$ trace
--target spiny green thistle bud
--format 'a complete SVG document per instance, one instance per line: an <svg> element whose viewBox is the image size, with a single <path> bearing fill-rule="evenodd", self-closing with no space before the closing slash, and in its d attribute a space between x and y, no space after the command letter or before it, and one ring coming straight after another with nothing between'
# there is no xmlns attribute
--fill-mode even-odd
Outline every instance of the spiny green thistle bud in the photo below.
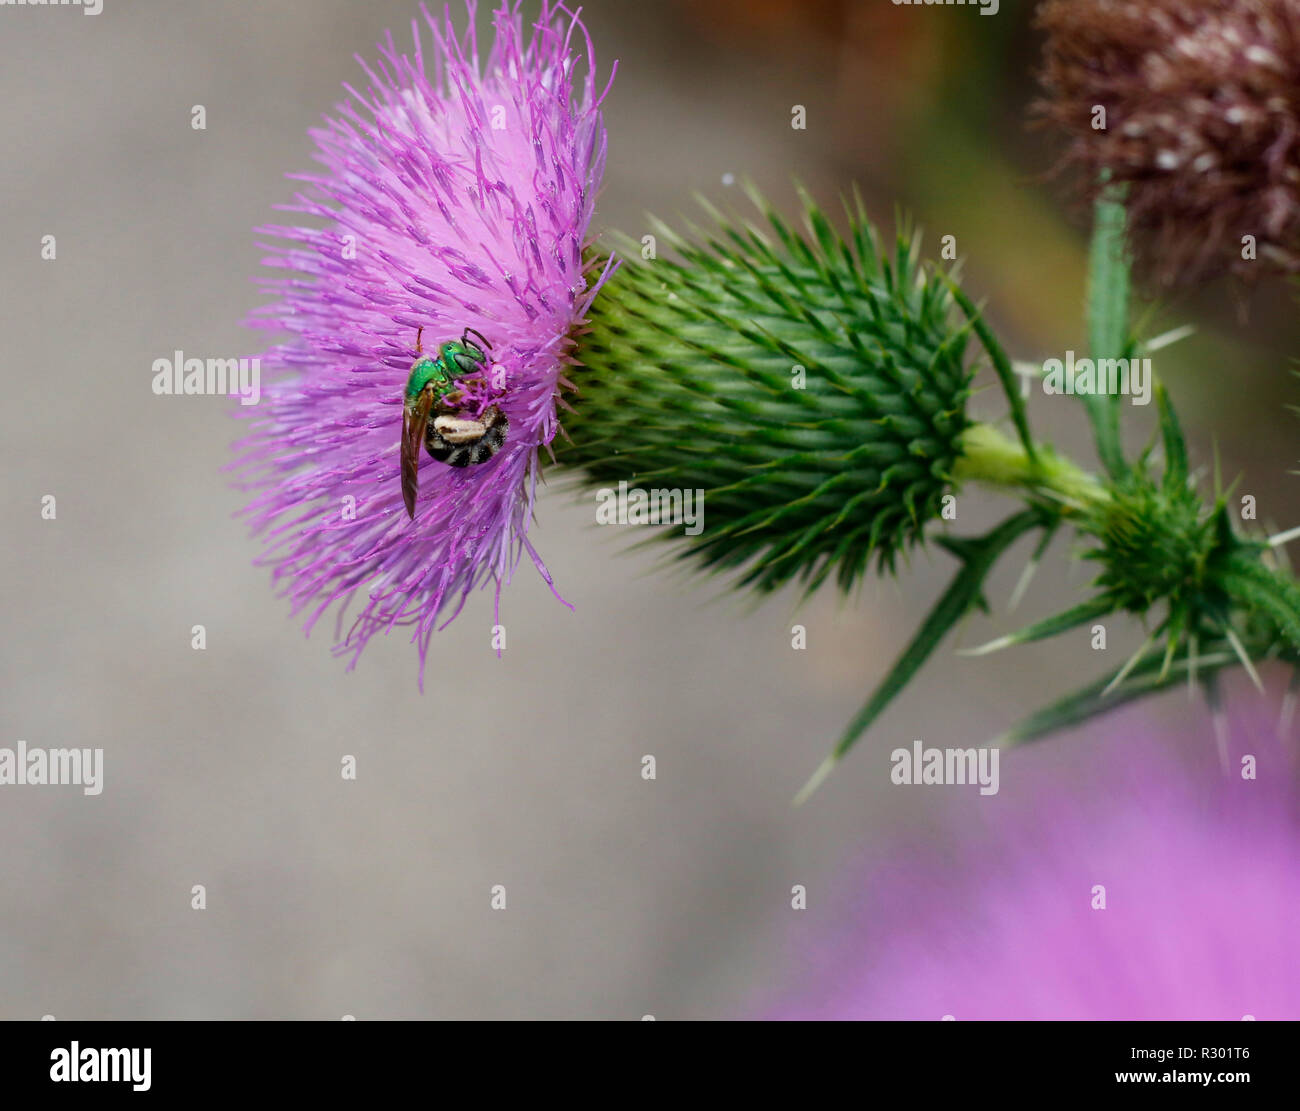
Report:
<svg viewBox="0 0 1300 1111"><path fill-rule="evenodd" d="M975 655L1051 637L1123 610L1140 616L1150 631L1145 641L1112 678L1088 686L1027 719L1002 738L1005 743L1031 739L1157 690L1186 674L1190 681L1201 671L1213 699L1213 673L1227 664L1239 662L1259 685L1252 659L1279 658L1296 663L1300 658L1300 588L1289 574L1267 564L1271 542L1236 535L1221 491L1211 505L1203 502L1190 479L1182 431L1162 385L1156 391L1165 458L1164 472L1157 478L1151 471L1148 452L1115 479L1076 499L1078 531L1098 544L1085 556L1102 564L1095 596L1062 612L968 652ZM1152 651L1163 637L1163 652Z"/></svg>
<svg viewBox="0 0 1300 1111"><path fill-rule="evenodd" d="M1221 534L1216 526L1220 514L1210 514L1198 493L1187 484L1158 483L1137 469L1113 485L1108 499L1098 505L1079 527L1099 539L1101 547L1087 554L1102 563L1103 569L1095 584L1108 590L1116 608L1143 615L1157 600L1167 599L1175 606L1204 590L1216 577L1210 564L1237 545L1230 532Z"/></svg>
<svg viewBox="0 0 1300 1111"><path fill-rule="evenodd" d="M927 523L940 515L960 449L972 373L963 365L968 329L943 278L919 261L917 237L901 235L892 256L881 254L858 197L847 208L849 235L840 237L820 210L805 196L806 238L794 232L755 194L750 194L775 234L710 211L719 231L700 247L655 221L654 231L681 259L626 259L595 301L578 356L577 396L563 426L571 441L557 452L561 462L582 467L594 482L705 492L705 528L697 538L670 530L688 543L686 554L719 571L745 567L740 583L770 591L797 577L813 590L833 572L842 588L851 588L874 555L881 570L892 569L897 553L920 540Z"/></svg>

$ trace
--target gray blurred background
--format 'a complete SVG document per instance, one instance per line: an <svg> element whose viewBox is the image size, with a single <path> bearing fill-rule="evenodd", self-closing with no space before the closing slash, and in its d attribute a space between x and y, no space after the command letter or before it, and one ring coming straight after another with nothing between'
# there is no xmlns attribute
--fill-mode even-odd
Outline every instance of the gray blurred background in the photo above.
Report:
<svg viewBox="0 0 1300 1111"><path fill-rule="evenodd" d="M756 1014L798 980L857 858L956 837L981 809L964 789L891 788L887 753L900 744L977 745L1079 680L1120 665L1142 634L1117 626L1103 662L1081 637L985 661L955 657L949 645L806 807L789 801L913 630L953 566L937 549L856 598L780 596L757 607L708 581L655 571L652 553L624 553L639 531L596 528L593 502L552 479L533 536L574 612L561 608L527 565L502 598L510 646L500 661L490 649L491 594L482 594L432 645L426 694L416 690L416 654L402 634L373 641L354 674L332 657L326 622L310 640L271 591L221 471L238 431L222 398L153 396L151 362L172 352L223 357L257 350L241 321L258 302L253 231L291 191L283 173L310 168L307 134L389 27L403 41L416 5L405 0L104 0L104 11L0 7L0 280L4 428L0 746L103 747L106 787L97 798L70 787L0 788L0 1018L40 1018L720 1018ZM968 278L1019 357L1040 359L1081 343L1083 242L1056 189L1038 179L1051 160L1022 124L1035 48L1025 7L1004 1L1000 15L842 0L601 3L584 5L602 69L621 60L607 115L610 157L596 225L640 235L645 212L691 215L694 190L726 203L725 175L750 176L789 213L796 176L828 204L855 179L887 229L897 201L936 238L955 233ZM1298 346L1286 297L1264 291L1244 325L1220 289L1167 306L1169 318L1203 325L1172 385L1201 462L1217 437L1229 477L1241 471L1265 518L1297 521L1286 353ZM1035 397L1035 427L1091 461L1073 402ZM1052 613L1067 596L1066 544L1059 541L1017 618ZM1143 712L1193 749L1209 744L1200 710L1175 694ZM1027 758L1081 771L1102 724L1039 745ZM1011 560L991 585L996 614L962 631L971 644L1011 627L1003 611L1019 566ZM977 531L1010 507L972 492L960 499L959 530ZM808 130L790 129L791 105L807 106ZM790 909L793 884L808 887L808 911ZM808 650L790 650L794 622L807 626ZM508 910L490 909L492 885L506 885ZM192 105L207 107L207 131L190 129ZM207 650L190 649L192 625L207 626ZM658 780L640 778L642 755L657 757ZM57 520L41 520L42 495L57 496ZM357 757L357 781L340 779L342 756ZM207 910L191 910L192 885L206 885ZM45 234L57 236L57 261L40 259ZM986 417L1003 411L989 392L975 402ZM1003 761L1004 795L1014 795L1014 761Z"/></svg>

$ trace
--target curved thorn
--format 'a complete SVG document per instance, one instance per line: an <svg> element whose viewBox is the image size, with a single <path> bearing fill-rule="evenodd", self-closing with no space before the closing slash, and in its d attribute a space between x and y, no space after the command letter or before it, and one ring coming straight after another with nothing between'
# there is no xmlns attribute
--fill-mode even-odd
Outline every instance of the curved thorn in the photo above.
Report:
<svg viewBox="0 0 1300 1111"><path fill-rule="evenodd" d="M1270 547L1278 547L1286 544L1300 537L1300 527L1296 527L1274 535L1270 537L1267 542Z"/></svg>
<svg viewBox="0 0 1300 1111"><path fill-rule="evenodd" d="M1221 702L1217 675L1211 674L1204 679L1202 686L1210 713L1216 748L1221 770L1226 775L1229 771L1228 726Z"/></svg>
<svg viewBox="0 0 1300 1111"><path fill-rule="evenodd" d="M1026 565L1018 579L1008 602L1008 612L1014 612L1023 598L1036 572L1040 561L1032 558Z"/></svg>
<svg viewBox="0 0 1300 1111"><path fill-rule="evenodd" d="M1260 678L1249 657L1234 630L1229 626L1225 626L1226 637L1258 691L1262 694L1264 689Z"/></svg>
<svg viewBox="0 0 1300 1111"><path fill-rule="evenodd" d="M973 648L959 649L956 654L960 656L971 657L979 657L999 651L1016 643L1015 635L1006 635Z"/></svg>
<svg viewBox="0 0 1300 1111"><path fill-rule="evenodd" d="M1284 739L1289 732L1293 721L1297 704L1300 699L1300 671L1293 671L1292 675L1282 701L1278 725L1278 731Z"/></svg>
<svg viewBox="0 0 1300 1111"><path fill-rule="evenodd" d="M808 781L795 796L792 802L792 807L800 807L817 790L833 769L838 762L839 756L833 753L820 764Z"/></svg>
<svg viewBox="0 0 1300 1111"><path fill-rule="evenodd" d="M1156 639L1156 632L1148 636L1120 670L1110 681L1102 691L1102 697L1109 695L1129 674L1145 655Z"/></svg>

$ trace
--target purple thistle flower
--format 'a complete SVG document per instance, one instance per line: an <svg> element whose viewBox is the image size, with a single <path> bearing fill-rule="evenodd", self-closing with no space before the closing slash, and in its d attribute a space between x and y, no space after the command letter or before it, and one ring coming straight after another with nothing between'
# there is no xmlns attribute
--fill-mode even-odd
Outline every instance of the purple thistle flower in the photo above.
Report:
<svg viewBox="0 0 1300 1111"><path fill-rule="evenodd" d="M290 338L263 353L264 391L234 467L255 498L245 511L268 547L262 557L296 612L310 610L306 631L337 602L336 653L350 655L349 671L373 634L412 624L422 679L431 632L459 614L472 590L494 581L498 618L500 593L526 551L554 593L552 579L527 535L533 512L540 450L559 430L556 408L570 346L605 275L590 273L583 252L605 155L604 133L591 40L575 13L547 0L527 33L516 1L506 0L494 14L495 42L481 60L471 4L468 29L458 38L448 12L440 23L421 7L433 45L428 51L413 20L414 54L401 54L389 34L374 67L359 59L370 84L364 92L345 84L352 99L312 132L322 173L289 175L307 185L284 210L321 219L324 227L269 225L258 232L285 241L263 263L295 273L263 282L277 299L256 313L251 326L289 333ZM405 512L398 473L404 391L421 327L428 355L469 327L490 341L490 371L462 387L459 408L471 419L495 403L510 421L505 443L489 461L455 469L423 455L414 520ZM581 78L572 47L585 41L587 57ZM362 605L344 633L345 612L355 597Z"/></svg>
<svg viewBox="0 0 1300 1111"><path fill-rule="evenodd" d="M789 1019L1009 1020L1294 1019L1300 1016L1300 964L1294 957L1300 929L1300 798L1293 755L1281 753L1269 726L1239 720L1231 729L1230 772L1225 777L1212 756L1192 775L1148 736L1132 736L1134 719L1090 766L1105 769L1088 784L1088 776L1035 766L1037 751L1004 753L1000 794L979 801L988 828L962 831L952 852L905 850L857 875L836 911L847 927L813 954L791 999L774 1009L774 1017ZM1257 779L1242 778L1241 759L1255 756ZM1104 888L1105 909L1097 909L1098 885ZM968 791L966 787L930 787L929 791Z"/></svg>

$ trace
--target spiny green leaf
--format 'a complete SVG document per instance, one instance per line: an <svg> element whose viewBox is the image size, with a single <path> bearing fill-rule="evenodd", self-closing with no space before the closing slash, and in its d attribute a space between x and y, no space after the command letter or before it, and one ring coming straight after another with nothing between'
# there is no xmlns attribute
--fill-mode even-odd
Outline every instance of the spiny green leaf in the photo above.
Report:
<svg viewBox="0 0 1300 1111"><path fill-rule="evenodd" d="M1112 683L1111 677L1104 677L1032 714L996 740L995 744L1006 747L1029 742L1066 728L1071 728L1134 701L1182 682L1193 662L1185 655L1166 669L1162 657L1151 657L1136 665L1123 681L1107 692ZM1193 663L1202 676L1238 664L1237 656L1230 649L1220 644L1200 653Z"/></svg>
<svg viewBox="0 0 1300 1111"><path fill-rule="evenodd" d="M849 751L922 666L948 633L980 600L987 575L1000 556L1026 532L1049 525L1051 518L1045 511L1033 508L1013 516L982 537L947 540L943 545L963 559L963 565L910 642L879 684L867 702L849 724L828 759L797 798L800 802L808 796L829 769Z"/></svg>
<svg viewBox="0 0 1300 1111"><path fill-rule="evenodd" d="M1188 480L1189 468L1187 452L1180 424L1170 402L1163 384L1157 382L1155 390L1165 456L1164 485L1172 489L1179 489L1185 486Z"/></svg>
<svg viewBox="0 0 1300 1111"><path fill-rule="evenodd" d="M968 650L962 654L973 656L984 655L1008 647L1051 637L1114 612L1117 604L1113 598L1104 595L1083 602L1064 611L974 649Z"/></svg>
<svg viewBox="0 0 1300 1111"><path fill-rule="evenodd" d="M956 283L949 281L949 288L954 298L970 320L977 335L989 355L1010 407L1012 420L1030 463L1036 463L1036 449L1028 426L1027 411L1011 361L984 320L978 309Z"/></svg>
<svg viewBox="0 0 1300 1111"><path fill-rule="evenodd" d="M1088 335L1093 360L1124 358L1128 345L1128 308L1130 293L1130 270L1126 240L1126 212L1120 192L1109 190L1096 202L1090 251L1087 301ZM1120 396L1098 393L1083 396L1093 427L1098 454L1108 473L1118 479L1125 471L1119 428Z"/></svg>
<svg viewBox="0 0 1300 1111"><path fill-rule="evenodd" d="M1255 554L1244 550L1231 557L1224 578L1224 586L1231 596L1259 610L1274 622L1279 632L1296 651L1300 651L1300 586L1290 577L1264 567Z"/></svg>

